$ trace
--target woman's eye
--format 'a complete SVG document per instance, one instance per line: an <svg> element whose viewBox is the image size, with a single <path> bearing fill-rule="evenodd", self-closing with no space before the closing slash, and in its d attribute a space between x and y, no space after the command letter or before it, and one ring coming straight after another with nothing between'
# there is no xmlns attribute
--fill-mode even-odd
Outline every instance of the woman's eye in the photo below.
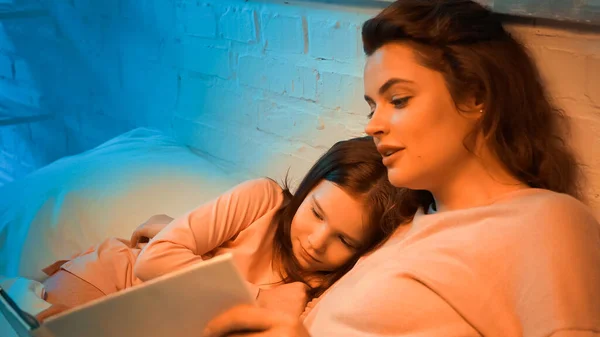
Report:
<svg viewBox="0 0 600 337"><path fill-rule="evenodd" d="M376 106L374 102L368 102L370 110L370 113L367 115L368 119L371 119L373 116L375 112Z"/></svg>
<svg viewBox="0 0 600 337"><path fill-rule="evenodd" d="M409 101L413 97L407 96L406 97L398 98L394 98L391 100L391 104L393 105L395 109L402 109L406 107ZM375 107L371 105L371 110L369 114L367 116L368 120L372 118L375 112Z"/></svg>
<svg viewBox="0 0 600 337"><path fill-rule="evenodd" d="M407 97L397 98L392 99L391 103L393 104L396 109L400 109L406 107L406 106L408 102L412 97L408 96Z"/></svg>

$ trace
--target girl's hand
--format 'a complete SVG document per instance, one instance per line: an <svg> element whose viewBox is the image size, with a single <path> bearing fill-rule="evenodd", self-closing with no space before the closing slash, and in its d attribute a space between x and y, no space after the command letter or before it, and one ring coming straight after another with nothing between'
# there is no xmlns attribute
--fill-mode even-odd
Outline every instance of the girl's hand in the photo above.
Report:
<svg viewBox="0 0 600 337"><path fill-rule="evenodd" d="M295 282L293 283L283 284L270 289L260 289L257 299L257 302L260 307L280 312L296 318L300 316L304 310L308 301L308 297L307 292L309 288L306 284L299 282Z"/></svg>
<svg viewBox="0 0 600 337"><path fill-rule="evenodd" d="M131 237L130 242L130 247L135 247L140 243L146 243L155 236L174 219L164 214L159 214L151 217L143 223L136 228Z"/></svg>
<svg viewBox="0 0 600 337"><path fill-rule="evenodd" d="M244 305L235 307L225 312L209 322L202 336L205 337L280 337L284 336L289 337L310 337L309 333L301 322L295 317L263 308Z"/></svg>

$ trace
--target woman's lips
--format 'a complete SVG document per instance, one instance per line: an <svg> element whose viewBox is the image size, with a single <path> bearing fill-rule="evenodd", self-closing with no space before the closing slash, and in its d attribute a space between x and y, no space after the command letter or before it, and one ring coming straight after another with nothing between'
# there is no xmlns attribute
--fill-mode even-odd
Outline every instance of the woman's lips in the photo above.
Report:
<svg viewBox="0 0 600 337"><path fill-rule="evenodd" d="M387 167L391 165L403 152L404 148L399 148L399 149L392 151L386 152L387 155L382 155L382 163Z"/></svg>

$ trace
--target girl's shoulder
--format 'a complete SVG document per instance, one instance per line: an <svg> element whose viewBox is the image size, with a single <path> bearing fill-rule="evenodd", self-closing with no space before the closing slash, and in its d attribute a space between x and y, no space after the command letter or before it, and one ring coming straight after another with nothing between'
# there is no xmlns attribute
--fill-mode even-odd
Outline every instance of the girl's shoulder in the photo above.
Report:
<svg viewBox="0 0 600 337"><path fill-rule="evenodd" d="M280 185L271 178L257 178L244 181L235 186L232 190L240 194L244 194L248 195L252 197L256 197L260 196L269 198L278 199L283 191Z"/></svg>
<svg viewBox="0 0 600 337"><path fill-rule="evenodd" d="M267 177L260 177L262 178L257 178L246 180L239 184L238 187L244 186L245 188L252 189L262 189L270 191L281 192L282 190L281 186L277 182L271 178Z"/></svg>

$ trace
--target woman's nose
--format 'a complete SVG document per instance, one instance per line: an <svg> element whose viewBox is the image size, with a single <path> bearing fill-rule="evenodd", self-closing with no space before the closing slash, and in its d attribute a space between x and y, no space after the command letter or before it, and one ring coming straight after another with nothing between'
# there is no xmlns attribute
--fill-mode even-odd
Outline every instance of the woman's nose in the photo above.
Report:
<svg viewBox="0 0 600 337"><path fill-rule="evenodd" d="M365 133L375 138L383 135L388 133L389 124L381 109L376 108L373 113L369 121L365 127Z"/></svg>

